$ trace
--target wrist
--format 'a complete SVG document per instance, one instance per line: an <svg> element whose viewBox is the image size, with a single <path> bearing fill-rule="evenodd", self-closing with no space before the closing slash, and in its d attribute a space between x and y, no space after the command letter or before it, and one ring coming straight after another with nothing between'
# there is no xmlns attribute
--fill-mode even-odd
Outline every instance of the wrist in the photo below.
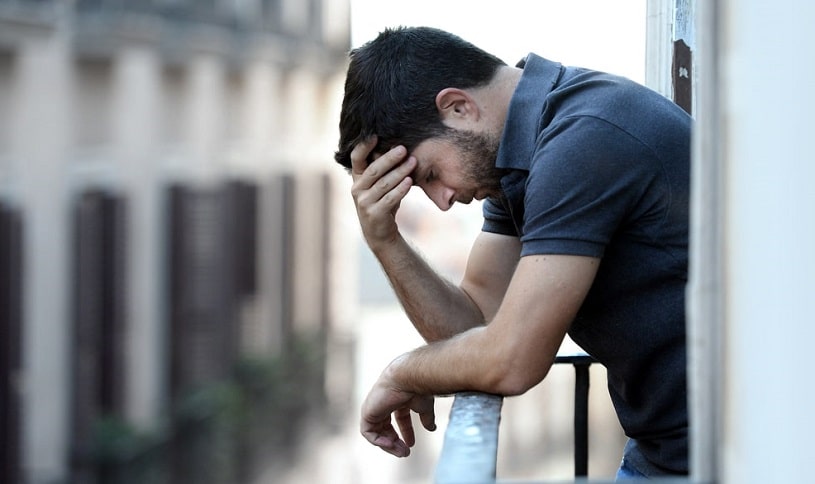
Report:
<svg viewBox="0 0 815 484"><path fill-rule="evenodd" d="M383 371L380 380L386 382L388 386L396 390L403 391L409 391L402 377L409 358L410 353L406 353L397 357L388 364Z"/></svg>
<svg viewBox="0 0 815 484"><path fill-rule="evenodd" d="M373 254L379 259L388 258L391 253L406 243L404 239L399 232L397 232L390 237L376 239L366 238L366 243Z"/></svg>

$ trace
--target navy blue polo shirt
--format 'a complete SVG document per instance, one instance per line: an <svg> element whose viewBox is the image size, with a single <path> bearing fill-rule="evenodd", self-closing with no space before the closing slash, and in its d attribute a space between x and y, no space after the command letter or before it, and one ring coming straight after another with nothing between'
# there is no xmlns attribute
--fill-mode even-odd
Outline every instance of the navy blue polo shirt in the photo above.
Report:
<svg viewBox="0 0 815 484"><path fill-rule="evenodd" d="M683 110L659 94L632 81L605 73L559 65L530 53L526 60L523 74L512 98L495 166L509 170L502 180L504 197L483 202L484 231L516 236L522 241L522 256L537 254L569 254L602 258L595 280L568 333L572 339L607 367L609 392L624 431L633 441L625 457L646 474L687 473L687 423L685 320L685 288L687 281L690 137L691 119Z"/></svg>

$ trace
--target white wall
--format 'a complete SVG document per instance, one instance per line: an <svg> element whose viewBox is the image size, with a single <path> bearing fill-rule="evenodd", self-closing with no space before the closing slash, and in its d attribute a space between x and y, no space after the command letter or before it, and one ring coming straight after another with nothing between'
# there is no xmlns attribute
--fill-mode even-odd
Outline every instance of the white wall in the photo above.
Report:
<svg viewBox="0 0 815 484"><path fill-rule="evenodd" d="M812 45L810 20L815 16L815 4L807 0L783 0L775 1L721 1L721 93L724 185L725 221L725 312L724 475L725 483L804 482L812 479L814 470L808 455L815 424L812 408L815 392L812 382L810 353L815 335L815 319L812 308L815 267L815 191L810 184L815 177L815 159L810 145L815 126L811 118L815 103L812 81L815 76L815 59L808 46Z"/></svg>
<svg viewBox="0 0 815 484"><path fill-rule="evenodd" d="M706 301L706 309L692 325L710 330L692 343L707 353L707 363L723 365L721 372L708 373L702 386L715 395L721 387L721 399L713 398L703 411L710 419L708 432L719 434L703 476L724 483L810 482L814 471L809 455L815 422L811 409L815 394L811 381L811 342L815 337L812 308L815 235L815 192L809 184L815 176L815 160L809 144L814 125L809 115L815 108L815 94L810 85L815 72L815 59L806 46L811 45L809 21L815 13L815 5L805 0L782 0L775 2L722 0L699 5L701 72L696 168L707 175L694 185L697 221L707 218L707 223L693 225L698 246L696 299ZM713 274L706 260L723 268L721 275Z"/></svg>

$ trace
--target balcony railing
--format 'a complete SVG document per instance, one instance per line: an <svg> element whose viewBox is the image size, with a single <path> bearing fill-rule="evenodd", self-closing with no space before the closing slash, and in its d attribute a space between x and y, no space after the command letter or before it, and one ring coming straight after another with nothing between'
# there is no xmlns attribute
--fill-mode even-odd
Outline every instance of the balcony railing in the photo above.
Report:
<svg viewBox="0 0 815 484"><path fill-rule="evenodd" d="M496 483L498 435L503 397L480 393L467 392L455 395L439 461L436 469L435 484L469 484ZM574 460L575 476L577 480L585 479L588 473L588 410L589 368L596 360L586 353L557 355L555 364L571 364L575 367Z"/></svg>
<svg viewBox="0 0 815 484"><path fill-rule="evenodd" d="M468 483L488 483L495 481L498 440L498 432L503 400L501 396L478 393L460 393L455 396L439 462L435 474L437 484Z"/></svg>

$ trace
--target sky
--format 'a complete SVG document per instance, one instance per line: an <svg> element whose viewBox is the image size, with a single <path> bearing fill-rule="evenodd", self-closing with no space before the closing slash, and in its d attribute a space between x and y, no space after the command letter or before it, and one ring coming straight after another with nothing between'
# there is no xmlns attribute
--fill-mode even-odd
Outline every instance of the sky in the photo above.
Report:
<svg viewBox="0 0 815 484"><path fill-rule="evenodd" d="M386 27L423 25L445 29L496 55L511 66L531 52L564 64L592 68L626 76L638 82L644 82L646 0L351 0L352 46L358 46L374 37Z"/></svg>

